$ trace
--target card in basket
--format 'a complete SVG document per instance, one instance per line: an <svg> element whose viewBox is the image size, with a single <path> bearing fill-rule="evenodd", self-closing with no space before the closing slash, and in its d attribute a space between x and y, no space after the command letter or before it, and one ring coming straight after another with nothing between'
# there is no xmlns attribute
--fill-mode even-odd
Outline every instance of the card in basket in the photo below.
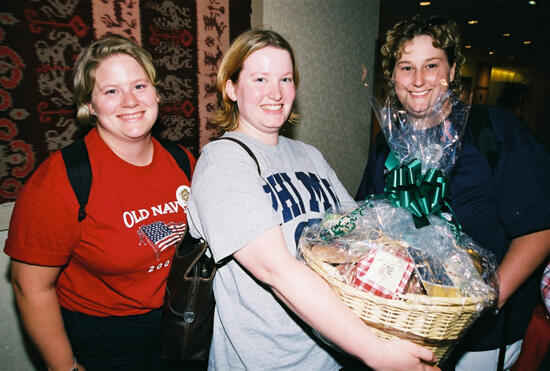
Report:
<svg viewBox="0 0 550 371"><path fill-rule="evenodd" d="M356 269L353 281L354 286L364 291L369 292L382 297L391 298L398 293L403 293L414 269L414 266L407 253L400 250L390 252L383 249L371 249L366 256L357 263Z"/></svg>

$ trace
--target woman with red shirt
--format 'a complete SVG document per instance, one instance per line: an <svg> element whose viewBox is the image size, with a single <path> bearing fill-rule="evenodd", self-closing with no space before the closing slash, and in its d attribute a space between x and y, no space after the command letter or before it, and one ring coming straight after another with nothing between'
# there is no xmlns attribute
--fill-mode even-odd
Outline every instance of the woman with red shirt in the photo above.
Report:
<svg viewBox="0 0 550 371"><path fill-rule="evenodd" d="M94 126L84 139L90 160L93 179L85 219L79 222L77 216L79 205L69 182L61 153L57 151L41 165L22 190L16 202L4 251L12 258L11 277L16 299L24 326L40 352L48 370L160 370L160 325L166 280L176 245L186 231L186 201L176 195L188 188L190 181L175 160L150 133L157 118L159 97L155 87L156 73L150 54L134 43L120 36L108 36L95 42L81 52L74 67L74 88L78 120ZM195 161L191 154L187 153L193 168Z"/></svg>

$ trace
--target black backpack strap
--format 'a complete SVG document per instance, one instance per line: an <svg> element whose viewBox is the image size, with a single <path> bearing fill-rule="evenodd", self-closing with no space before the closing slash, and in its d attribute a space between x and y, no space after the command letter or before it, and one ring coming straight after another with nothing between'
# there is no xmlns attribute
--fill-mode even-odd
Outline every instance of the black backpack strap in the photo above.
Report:
<svg viewBox="0 0 550 371"><path fill-rule="evenodd" d="M478 149L482 155L487 160L492 170L496 167L498 160L498 144L494 128L489 116L488 107L481 105L471 105L467 126L470 126ZM497 370L501 371L504 367L505 356L507 344L507 325L509 313L509 305L505 305L502 309L502 316L504 317L503 324L497 364Z"/></svg>
<svg viewBox="0 0 550 371"><path fill-rule="evenodd" d="M498 161L498 144L493 125L490 119L488 110L486 106L478 105L472 105L470 111L467 125L470 126L477 146L480 152L490 165L491 169L495 168Z"/></svg>
<svg viewBox="0 0 550 371"><path fill-rule="evenodd" d="M218 140L222 140L223 139L232 141L240 145L249 155L254 161L256 164L258 173L261 177L261 171L259 163L256 157L250 148L238 139L231 137L220 137L222 138L218 138Z"/></svg>
<svg viewBox="0 0 550 371"><path fill-rule="evenodd" d="M178 165L186 175L190 181L192 177L191 167L188 155L186 151L182 147L175 143L164 139L157 139L162 146L167 150L176 161Z"/></svg>
<svg viewBox="0 0 550 371"><path fill-rule="evenodd" d="M79 204L78 219L79 222L83 220L86 216L85 208L87 204L91 187L92 179L91 165L89 159L88 152L84 140L79 140L65 147L61 151L67 173L68 178L75 194Z"/></svg>

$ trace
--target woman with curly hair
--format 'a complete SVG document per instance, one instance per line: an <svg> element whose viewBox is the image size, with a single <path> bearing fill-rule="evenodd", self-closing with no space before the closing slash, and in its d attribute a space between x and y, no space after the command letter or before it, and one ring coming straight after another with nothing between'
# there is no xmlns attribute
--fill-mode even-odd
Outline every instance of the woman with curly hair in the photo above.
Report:
<svg viewBox="0 0 550 371"><path fill-rule="evenodd" d="M493 252L498 260L500 290L498 303L499 313L486 312L465 335L455 352L456 370L495 370L499 362L504 369L510 368L517 358L531 312L540 300L538 289L542 264L550 252L550 181L550 156L544 147L534 139L524 123L510 112L502 108L472 106L460 148L460 154L449 174L450 205L464 231L483 247ZM439 17L425 18L416 16L411 19L399 22L387 32L385 43L381 48L382 64L385 76L390 80L390 95L413 123L420 123L417 129L444 133L445 122L453 110L446 97L452 94L459 96L461 92L460 78L464 57L461 51L460 37L455 22ZM355 200L365 199L367 195L384 193L385 163L390 151L383 135L379 134L372 146L361 184ZM482 136L473 128L480 128L482 119L487 123Z"/></svg>

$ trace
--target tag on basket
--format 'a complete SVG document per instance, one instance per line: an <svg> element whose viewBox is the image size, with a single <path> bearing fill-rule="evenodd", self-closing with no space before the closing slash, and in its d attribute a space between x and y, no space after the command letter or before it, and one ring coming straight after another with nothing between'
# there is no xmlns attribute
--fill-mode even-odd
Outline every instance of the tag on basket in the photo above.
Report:
<svg viewBox="0 0 550 371"><path fill-rule="evenodd" d="M414 269L414 265L408 255L399 250L395 253L389 252L382 249L372 249L365 257L358 262L353 281L354 286L364 291L386 298L391 298L398 293L403 293Z"/></svg>

